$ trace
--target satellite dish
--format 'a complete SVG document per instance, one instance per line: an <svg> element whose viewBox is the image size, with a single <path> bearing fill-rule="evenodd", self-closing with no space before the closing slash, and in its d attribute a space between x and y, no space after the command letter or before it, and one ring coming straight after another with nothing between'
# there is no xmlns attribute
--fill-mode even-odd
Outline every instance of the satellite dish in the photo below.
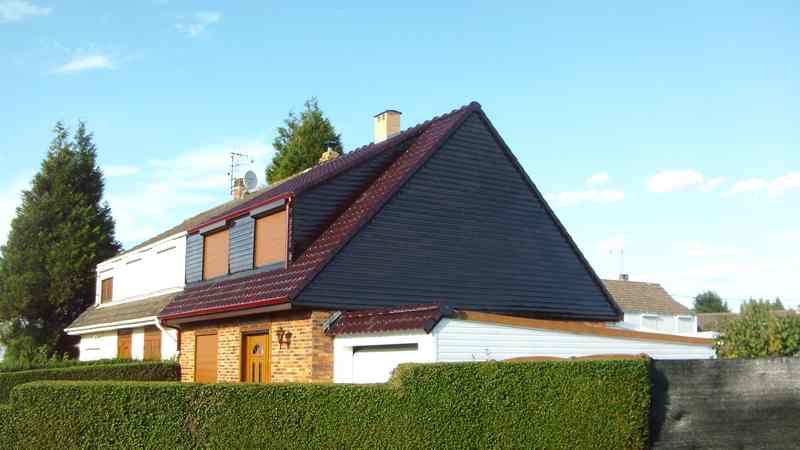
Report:
<svg viewBox="0 0 800 450"><path fill-rule="evenodd" d="M244 177L244 181L246 189L250 191L256 188L258 183L257 175L252 171L248 170Z"/></svg>

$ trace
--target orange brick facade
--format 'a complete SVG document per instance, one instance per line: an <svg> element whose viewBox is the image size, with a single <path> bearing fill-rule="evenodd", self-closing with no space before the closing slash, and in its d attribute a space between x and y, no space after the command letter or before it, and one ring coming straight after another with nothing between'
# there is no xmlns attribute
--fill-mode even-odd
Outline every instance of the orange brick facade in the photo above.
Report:
<svg viewBox="0 0 800 450"><path fill-rule="evenodd" d="M241 381L241 349L244 334L264 330L269 331L270 351L269 359L270 373L270 382L333 382L333 338L325 335L323 325L331 313L320 311L289 311L271 314L264 314L242 318L217 320L183 325L180 334L180 348L181 382L194 382L195 369L195 336L197 332L217 331L217 381L234 383ZM291 333L291 341L280 344L278 336L280 331Z"/></svg>

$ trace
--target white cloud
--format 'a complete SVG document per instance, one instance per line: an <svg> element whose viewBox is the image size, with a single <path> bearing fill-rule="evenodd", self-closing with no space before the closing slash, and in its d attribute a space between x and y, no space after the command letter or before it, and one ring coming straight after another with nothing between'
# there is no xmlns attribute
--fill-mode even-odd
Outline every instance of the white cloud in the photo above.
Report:
<svg viewBox="0 0 800 450"><path fill-rule="evenodd" d="M116 177L122 177L136 174L140 172L140 168L134 165L103 165L102 168L103 174L107 177L111 178Z"/></svg>
<svg viewBox="0 0 800 450"><path fill-rule="evenodd" d="M9 22L20 21L29 17L44 16L49 15L51 11L51 8L38 6L30 2L23 0L0 0L0 22Z"/></svg>
<svg viewBox="0 0 800 450"><path fill-rule="evenodd" d="M647 189L652 192L656 192L663 193L684 190L688 188L702 185L704 182L704 178L702 174L693 170L663 170L648 178L647 183Z"/></svg>
<svg viewBox="0 0 800 450"><path fill-rule="evenodd" d="M175 27L179 32L195 37L203 33L208 26L219 22L222 18L222 13L215 11L201 11L186 17L180 22L175 25Z"/></svg>
<svg viewBox="0 0 800 450"><path fill-rule="evenodd" d="M113 69L114 65L110 58L102 54L94 54L96 55L84 56L75 58L53 70L54 73L74 73L88 70L105 69Z"/></svg>
<svg viewBox="0 0 800 450"><path fill-rule="evenodd" d="M150 160L140 165L137 172L128 176L110 179L108 183L108 200L117 224L117 237L127 248L174 226L190 216L228 200L230 151L249 155L254 162L242 170L252 170L262 177L263 171L274 152L272 147L261 139L218 144L188 150L168 159Z"/></svg>
<svg viewBox="0 0 800 450"><path fill-rule="evenodd" d="M716 189L727 180L723 177L716 177L709 180L700 186L700 190L704 192L709 192Z"/></svg>
<svg viewBox="0 0 800 450"><path fill-rule="evenodd" d="M549 193L545 195L553 206L565 207L566 206L571 206L582 203L594 203L605 204L619 201L625 199L625 193L621 191L608 189L591 189L582 191L572 191L556 193Z"/></svg>
<svg viewBox="0 0 800 450"><path fill-rule="evenodd" d="M767 187L768 194L772 196L779 196L790 190L800 188L800 172L793 172L777 178L771 181Z"/></svg>
<svg viewBox="0 0 800 450"><path fill-rule="evenodd" d="M594 186L602 185L608 182L609 178L609 174L603 170L602 172L598 172L592 175L586 180L587 184Z"/></svg>
<svg viewBox="0 0 800 450"><path fill-rule="evenodd" d="M738 181L732 187L724 196L728 197L744 193L759 192L766 191L769 196L774 197L780 196L793 189L800 189L800 172L791 172L787 174L770 180L756 177Z"/></svg>

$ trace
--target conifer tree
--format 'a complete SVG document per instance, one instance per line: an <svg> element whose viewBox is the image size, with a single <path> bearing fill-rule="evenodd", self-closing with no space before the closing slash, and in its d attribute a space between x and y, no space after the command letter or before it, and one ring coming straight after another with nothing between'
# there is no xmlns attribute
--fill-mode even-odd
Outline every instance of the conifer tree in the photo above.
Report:
<svg viewBox="0 0 800 450"><path fill-rule="evenodd" d="M52 354L72 350L62 330L94 301L96 264L115 255L121 248L115 237L115 226L108 204L102 201L104 182L102 173L96 163L96 146L84 123L80 123L72 140L64 125L60 121L54 128L54 138L38 173L34 176L29 189L22 192L22 201L16 212L6 244L0 250L0 320L5 324L0 339L8 347L6 358L20 360L42 351Z"/></svg>
<svg viewBox="0 0 800 450"><path fill-rule="evenodd" d="M298 116L291 112L285 121L285 125L277 129L278 135L272 143L276 153L266 171L267 180L271 184L291 176L317 164L322 154L330 147L341 154L341 141L333 126L320 109L316 97L305 102L305 110Z"/></svg>

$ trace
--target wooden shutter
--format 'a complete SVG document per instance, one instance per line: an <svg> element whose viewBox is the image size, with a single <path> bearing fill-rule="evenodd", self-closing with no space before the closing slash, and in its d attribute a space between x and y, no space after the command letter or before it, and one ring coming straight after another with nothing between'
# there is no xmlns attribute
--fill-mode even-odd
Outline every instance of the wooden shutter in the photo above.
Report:
<svg viewBox="0 0 800 450"><path fill-rule="evenodd" d="M107 303L111 301L113 296L113 277L111 277L101 281L101 303Z"/></svg>
<svg viewBox="0 0 800 450"><path fill-rule="evenodd" d="M132 329L126 329L122 330L117 330L117 358L128 359L132 358L131 348L132 342Z"/></svg>
<svg viewBox="0 0 800 450"><path fill-rule="evenodd" d="M200 334L196 335L195 346L195 382L200 383L215 383L217 380L217 336L215 332L214 334Z"/></svg>
<svg viewBox="0 0 800 450"><path fill-rule="evenodd" d="M285 261L287 256L288 236L287 212L284 210L257 219L255 229L255 254L254 258L256 267L260 267L266 265Z"/></svg>
<svg viewBox="0 0 800 450"><path fill-rule="evenodd" d="M156 326L149 326L145 328L144 339L144 360L161 360L161 332Z"/></svg>
<svg viewBox="0 0 800 450"><path fill-rule="evenodd" d="M203 279L209 279L228 274L229 254L229 234L227 229L204 236L203 263Z"/></svg>

